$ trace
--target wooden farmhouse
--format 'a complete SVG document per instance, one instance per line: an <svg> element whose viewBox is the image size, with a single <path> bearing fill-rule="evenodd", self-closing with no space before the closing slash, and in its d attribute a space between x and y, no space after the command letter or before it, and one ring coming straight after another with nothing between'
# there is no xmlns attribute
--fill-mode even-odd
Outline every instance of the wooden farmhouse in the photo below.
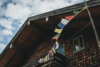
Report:
<svg viewBox="0 0 100 67"><path fill-rule="evenodd" d="M28 18L16 34L12 39L7 46L3 51L0 56L0 67L100 67L100 46L99 42L100 38L100 0L90 0L92 1L87 1L87 3L92 19L93 19L94 27L90 19L87 9L82 10L85 6L84 2L70 6L59 9L45 13L39 15L33 16ZM60 28L57 26L61 21L61 20L68 16L73 16L76 14L72 13L75 11L80 11L79 14L78 14L71 20L69 22L63 29L57 41L55 40L57 39L51 39L58 33L54 32L55 28ZM55 49L55 54L54 51L52 57L50 54L49 59L46 59L46 61L40 61L41 57L42 59L45 58L49 53L49 52L53 47L56 42L58 42L59 46L59 48L57 49ZM95 26L95 30L94 28ZM98 36L98 40L97 38Z"/></svg>

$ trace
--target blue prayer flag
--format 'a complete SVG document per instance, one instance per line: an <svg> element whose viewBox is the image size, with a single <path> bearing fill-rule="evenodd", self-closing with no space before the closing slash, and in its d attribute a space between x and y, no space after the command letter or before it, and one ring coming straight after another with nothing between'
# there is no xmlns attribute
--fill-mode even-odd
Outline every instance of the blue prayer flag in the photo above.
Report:
<svg viewBox="0 0 100 67"><path fill-rule="evenodd" d="M47 56L47 60L49 60L49 53Z"/></svg>
<svg viewBox="0 0 100 67"><path fill-rule="evenodd" d="M55 43L53 46L54 50L55 48Z"/></svg>
<svg viewBox="0 0 100 67"><path fill-rule="evenodd" d="M61 23L60 23L56 26L59 26L62 30L65 26L65 25Z"/></svg>

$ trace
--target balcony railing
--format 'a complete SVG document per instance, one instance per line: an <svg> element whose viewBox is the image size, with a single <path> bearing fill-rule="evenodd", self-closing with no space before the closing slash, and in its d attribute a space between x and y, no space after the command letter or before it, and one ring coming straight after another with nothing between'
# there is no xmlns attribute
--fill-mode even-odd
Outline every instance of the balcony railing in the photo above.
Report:
<svg viewBox="0 0 100 67"><path fill-rule="evenodd" d="M48 61L44 63L40 63L39 64L38 59L36 61L32 61L25 65L24 67L65 67L66 65L65 60L66 62L66 60L65 56L61 55L61 54L57 52L51 57L50 57Z"/></svg>

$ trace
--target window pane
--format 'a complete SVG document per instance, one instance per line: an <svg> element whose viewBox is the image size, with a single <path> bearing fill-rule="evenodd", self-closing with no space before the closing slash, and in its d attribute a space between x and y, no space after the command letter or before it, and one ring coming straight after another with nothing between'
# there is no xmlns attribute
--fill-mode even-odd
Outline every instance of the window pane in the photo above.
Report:
<svg viewBox="0 0 100 67"><path fill-rule="evenodd" d="M74 48L75 46L75 51L79 50L78 39L76 39L75 41L74 39L74 46L75 44Z"/></svg>
<svg viewBox="0 0 100 67"><path fill-rule="evenodd" d="M85 47L83 45L83 41L81 36L79 39L79 43L80 47L81 48Z"/></svg>

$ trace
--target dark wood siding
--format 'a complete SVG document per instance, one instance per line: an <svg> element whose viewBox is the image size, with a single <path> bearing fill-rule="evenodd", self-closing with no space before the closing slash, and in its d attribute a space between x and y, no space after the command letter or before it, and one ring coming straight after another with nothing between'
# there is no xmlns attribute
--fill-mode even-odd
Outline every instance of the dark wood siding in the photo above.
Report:
<svg viewBox="0 0 100 67"><path fill-rule="evenodd" d="M72 29L69 31L64 30L60 37L60 39L58 41L60 45L66 41L68 42L65 43L65 55L67 59L66 64L71 66L72 67L85 67L87 66L94 67L98 65L100 66L100 51L97 44L93 29L92 30L92 26L91 28L86 28L79 33L75 36L72 38L71 38L74 34L80 30L81 29ZM46 53L48 53L48 52L53 46L55 42L55 40L49 39L48 40L48 36L47 38L43 38L39 43L39 45L35 50L28 60L27 62L29 62L29 61L38 59L40 56ZM76 53L73 53L73 41L72 43L73 38L78 37L76 36L81 36L79 35L83 35L84 42L85 48L85 49L80 51ZM67 41L68 39L70 41ZM98 32L99 33L100 35L100 32ZM98 27L97 29L99 29Z"/></svg>

